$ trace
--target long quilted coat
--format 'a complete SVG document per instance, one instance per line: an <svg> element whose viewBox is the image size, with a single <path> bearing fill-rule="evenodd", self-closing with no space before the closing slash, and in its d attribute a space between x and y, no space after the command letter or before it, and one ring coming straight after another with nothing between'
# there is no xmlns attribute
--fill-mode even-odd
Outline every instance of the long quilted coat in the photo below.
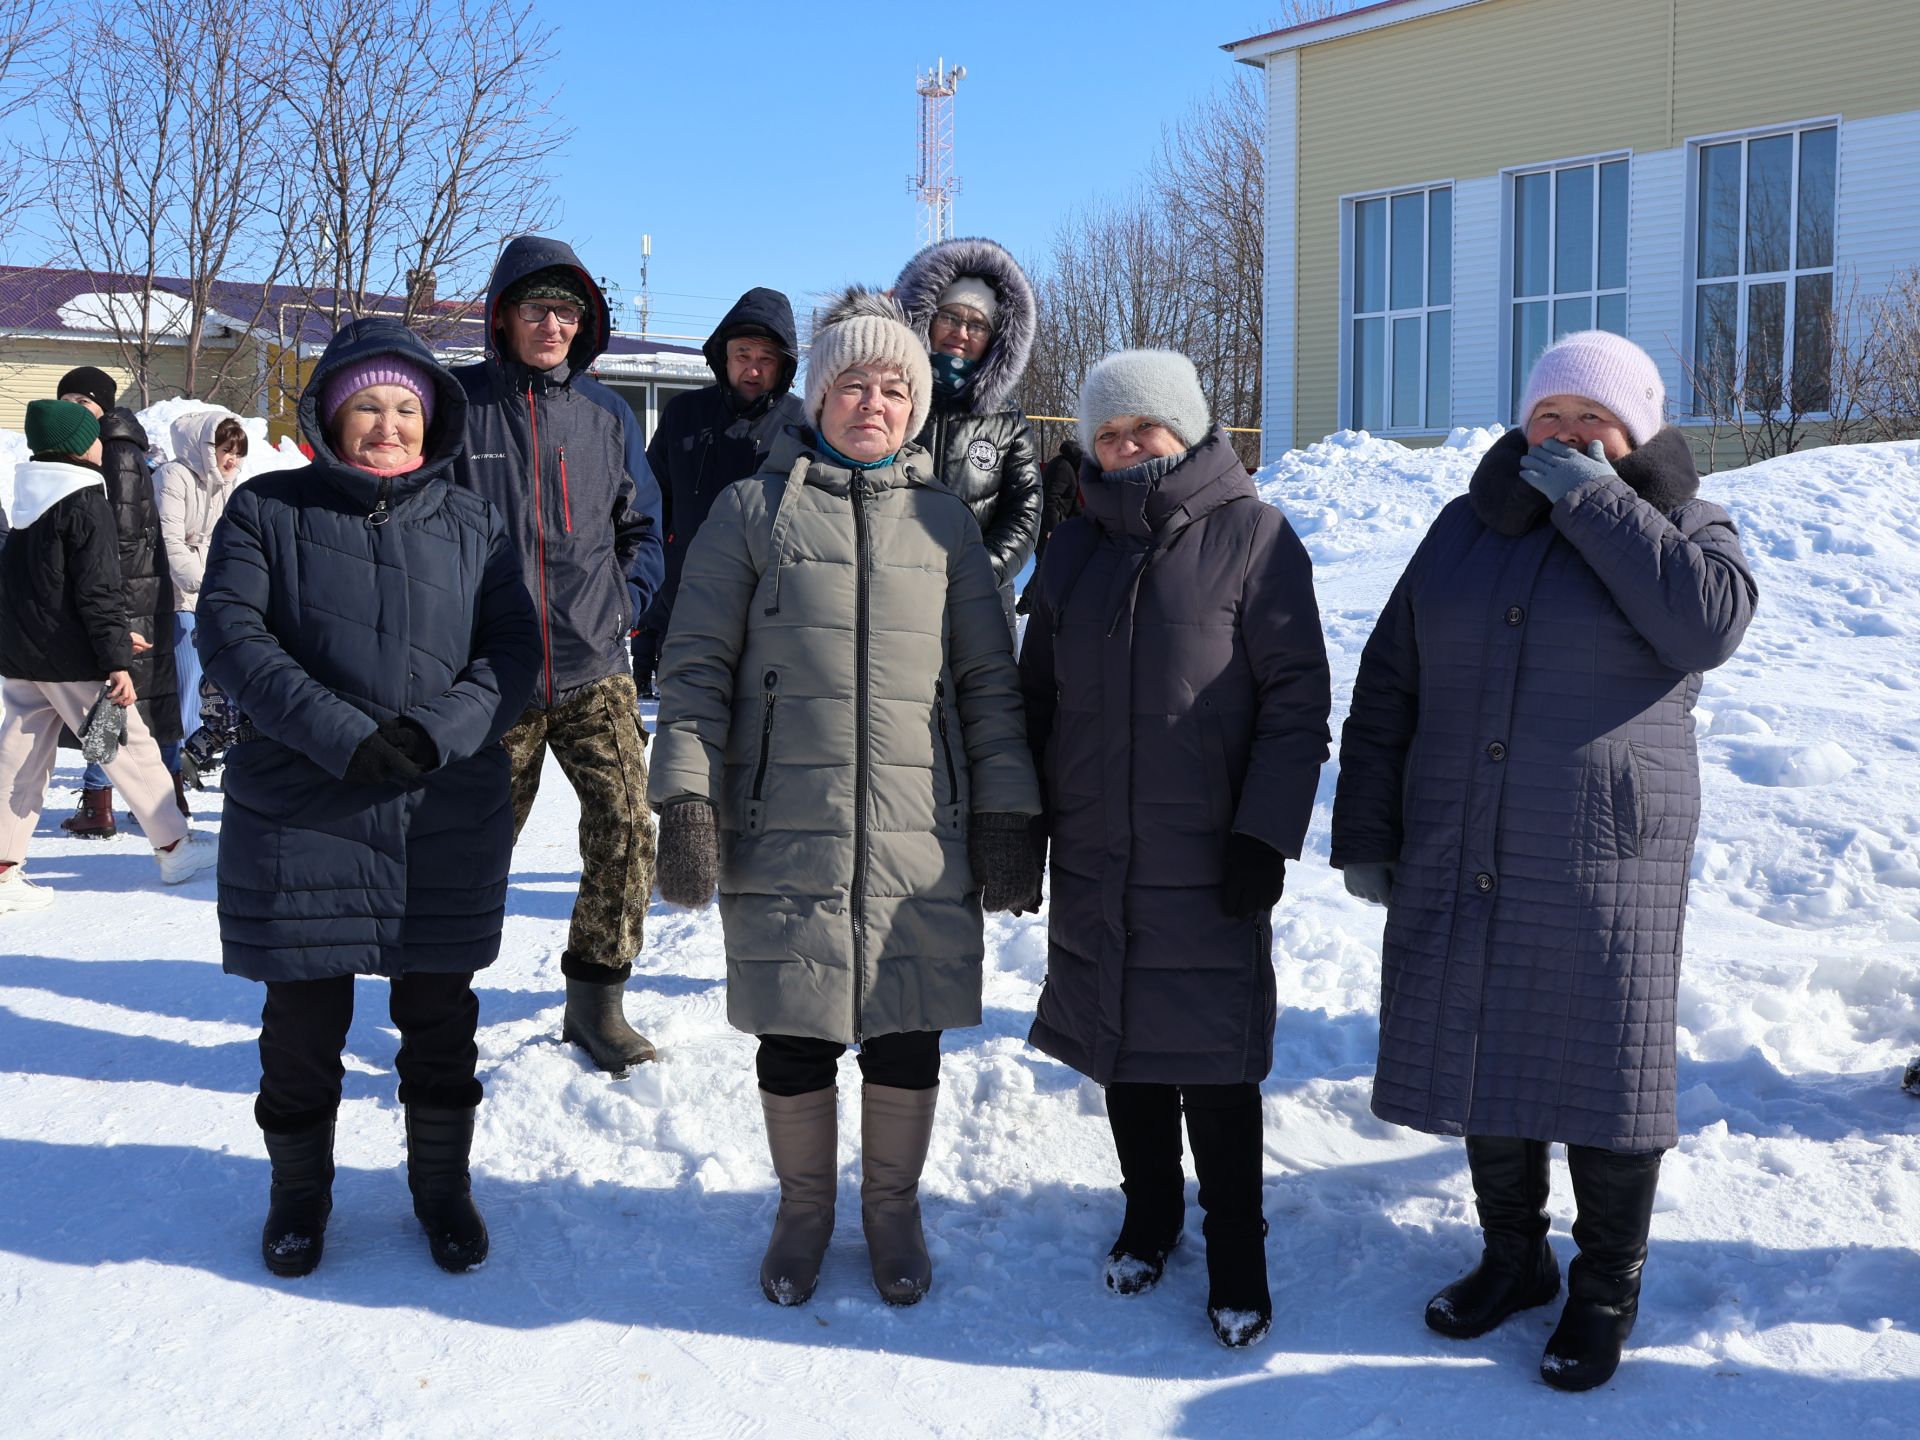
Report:
<svg viewBox="0 0 1920 1440"><path fill-rule="evenodd" d="M150 648L134 656L129 672L135 686L139 711L156 743L165 744L182 739L178 681L174 657L174 601L168 561L162 541L153 470L147 462L148 438L133 413L118 407L101 418L102 468L109 500L114 510L123 588L130 628L148 641Z"/></svg>
<svg viewBox="0 0 1920 1440"><path fill-rule="evenodd" d="M991 565L967 507L934 479L926 452L910 444L886 467L855 473L816 457L811 431L789 431L765 471L722 492L689 550L661 663L659 723L648 792L655 807L692 796L713 802L721 829L720 907L727 955L729 1021L747 1033L808 1036L848 1043L872 1035L973 1026L981 1021L983 918L966 846L970 812L1037 813L1040 801L1024 733L1018 683Z"/></svg>
<svg viewBox="0 0 1920 1440"><path fill-rule="evenodd" d="M464 392L414 337L392 321L360 320L343 327L322 357L300 401L300 425L316 456L309 467L265 475L235 490L213 539L198 605L198 642L206 671L238 704L258 735L230 751L218 867L220 924L226 970L257 980L311 979L346 973L477 970L498 954L513 834L507 755L497 742L527 704L542 652L534 610L503 522L484 499L450 484L448 472L462 435ZM384 480L341 462L318 420L318 398L331 374L357 359L401 352L432 372L437 396L421 469ZM412 785L352 783L342 778L355 751L383 719L403 715L421 724L436 745L438 764Z"/></svg>
<svg viewBox="0 0 1920 1440"><path fill-rule="evenodd" d="M1343 737L1333 833L1332 863L1394 862L1395 880L1384 933L1380 1052L1372 1106L1379 1117L1434 1133L1521 1137L1626 1151L1652 1151L1675 1144L1675 1013L1688 873L1701 807L1692 711L1703 671L1722 664L1740 644L1758 596L1727 512L1696 497L1698 482L1685 440L1670 428L1551 507L1517 475L1525 437L1513 431L1489 450L1465 495L1444 508L1399 580L1365 648Z"/></svg>
<svg viewBox="0 0 1920 1440"><path fill-rule="evenodd" d="M1051 898L1047 980L1030 1037L1033 1045L1101 1082L1228 1084L1259 1081L1270 1068L1276 1009L1270 913L1229 917L1222 907L1223 860L1230 831L1253 836L1289 858L1299 857L1328 743L1329 679L1308 556L1280 511L1259 501L1224 432L1218 430L1156 482L1136 469L1105 475L1083 468L1086 514L1062 525L1050 540L1021 654L1021 678L1049 816Z"/></svg>

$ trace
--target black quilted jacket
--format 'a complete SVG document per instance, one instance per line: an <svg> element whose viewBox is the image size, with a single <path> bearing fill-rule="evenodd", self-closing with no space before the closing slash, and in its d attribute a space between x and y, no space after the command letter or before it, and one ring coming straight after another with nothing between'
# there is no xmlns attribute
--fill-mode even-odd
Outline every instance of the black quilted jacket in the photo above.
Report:
<svg viewBox="0 0 1920 1440"><path fill-rule="evenodd" d="M102 470L117 532L122 583L130 627L153 647L134 656L130 668L140 713L157 744L182 740L177 674L174 661L174 602L170 569L161 539L152 470L147 462L148 438L134 414L119 407L101 419Z"/></svg>
<svg viewBox="0 0 1920 1440"><path fill-rule="evenodd" d="M1627 1151L1651 1151L1675 1144L1675 1013L1689 866L1701 809L1692 711L1704 671L1722 664L1739 646L1758 595L1728 513L1696 496L1698 481L1685 439L1670 429L1551 507L1517 475L1525 437L1513 431L1488 452L1465 495L1442 510L1390 597L1365 648L1343 737L1333 824L1332 863L1395 862L1395 883L1384 934L1380 1046L1372 1109L1382 1118L1434 1133L1521 1137Z"/></svg>

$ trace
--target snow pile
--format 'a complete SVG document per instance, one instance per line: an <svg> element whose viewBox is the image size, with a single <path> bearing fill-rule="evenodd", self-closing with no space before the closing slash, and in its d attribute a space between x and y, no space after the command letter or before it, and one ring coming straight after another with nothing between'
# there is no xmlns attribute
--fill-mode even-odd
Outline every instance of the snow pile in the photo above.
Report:
<svg viewBox="0 0 1920 1440"><path fill-rule="evenodd" d="M581 1433L841 1435L1558 1435L1575 1405L1596 1433L1905 1434L1920 1402L1920 1106L1897 1091L1899 1065L1920 1043L1920 735L1920 445L1815 451L1706 481L1740 521L1763 595L1746 647L1707 683L1699 731L1705 800L1681 1001L1681 1145L1667 1157L1638 1331L1616 1382L1577 1402L1546 1390L1535 1370L1558 1305L1526 1313L1479 1342L1446 1342L1421 1323L1426 1297L1474 1263L1479 1247L1461 1145L1385 1125L1369 1115L1382 913L1351 901L1325 863L1329 765L1305 862L1290 868L1274 954L1283 1008L1265 1097L1273 1332L1249 1353L1226 1353L1210 1338L1198 1208L1158 1288L1130 1300L1107 1294L1100 1273L1122 1209L1101 1091L1023 1044L1045 968L1044 917L990 920L984 1025L945 1037L945 1089L923 1191L935 1289L915 1310L891 1311L872 1291L858 1225L858 1070L843 1061L840 1221L818 1294L792 1312L765 1304L754 1277L775 1204L752 1067L753 1042L726 1026L723 945L716 913L655 909L626 1004L663 1059L622 1081L595 1074L557 1038L578 810L553 766L516 855L503 959L479 979L484 1106L473 1168L494 1258L465 1278L435 1271L408 1210L383 986L365 982L348 1052L327 1260L306 1282L273 1282L257 1257L268 1179L251 1119L259 991L220 974L211 878L163 893L137 834L93 844L60 837L61 791L34 841L33 868L58 895L54 909L0 921L1 1344L10 1358L0 1424L10 1434L526 1434L564 1416ZM1371 621L1434 513L1460 490L1494 432L1462 432L1430 451L1345 433L1283 458L1258 477L1312 551L1336 677L1335 733ZM1567 1172L1555 1162L1554 1246L1569 1257Z"/></svg>

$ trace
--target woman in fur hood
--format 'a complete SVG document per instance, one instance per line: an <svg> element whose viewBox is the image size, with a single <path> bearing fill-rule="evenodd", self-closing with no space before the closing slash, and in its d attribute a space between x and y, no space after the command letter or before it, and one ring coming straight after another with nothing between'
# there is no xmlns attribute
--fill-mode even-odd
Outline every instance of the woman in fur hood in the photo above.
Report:
<svg viewBox="0 0 1920 1440"><path fill-rule="evenodd" d="M980 526L1011 627L1013 623L1013 582L1035 552L1041 519L1042 489L1033 431L1013 398L1028 362L1036 331L1036 309L1032 286L1013 256L999 244L983 238L956 238L927 247L906 263L893 291L929 352L933 392L927 418L916 440L930 455L935 476L964 501Z"/></svg>

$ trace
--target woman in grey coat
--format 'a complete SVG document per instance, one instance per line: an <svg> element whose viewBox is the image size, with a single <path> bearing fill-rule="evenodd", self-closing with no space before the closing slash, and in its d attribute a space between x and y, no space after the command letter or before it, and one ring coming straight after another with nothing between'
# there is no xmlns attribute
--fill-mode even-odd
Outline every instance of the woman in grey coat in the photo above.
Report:
<svg viewBox="0 0 1920 1440"><path fill-rule="evenodd" d="M1270 1068L1276 1013L1270 912L1282 893L1285 859L1299 857L1328 743L1329 679L1308 557L1280 511L1262 503L1223 430L1213 428L1193 365L1183 355L1147 350L1112 354L1090 370L1081 395L1080 429L1093 461L1081 470L1086 512L1055 531L1038 578L1020 662L1032 744L1041 769L1052 849L1048 971L1030 1041L1105 1086L1127 1211L1105 1268L1108 1287L1127 1295L1152 1287L1183 1227L1182 1109L1204 1207L1210 1319L1223 1344L1247 1345L1266 1332L1272 1314L1265 1267L1260 1082Z"/></svg>
<svg viewBox="0 0 1920 1440"><path fill-rule="evenodd" d="M1729 515L1697 496L1698 478L1685 437L1661 424L1664 391L1654 361L1627 340L1597 330L1568 336L1541 355L1524 389L1525 424L1490 448L1465 495L1442 510L1390 597L1364 650L1341 750L1331 856L1353 894L1387 906L1375 1114L1431 1133L1463 1135L1486 1245L1479 1267L1428 1303L1427 1324L1450 1337L1473 1337L1558 1293L1559 1271L1547 1241L1548 1143L1565 1142L1577 1210L1566 1308L1542 1360L1543 1378L1560 1389L1589 1389L1612 1376L1634 1322L1661 1153L1675 1143L1675 1016L1686 887L1701 805L1692 712L1704 672L1726 661L1742 639L1758 598Z"/></svg>
<svg viewBox="0 0 1920 1440"><path fill-rule="evenodd" d="M774 1304L800 1304L812 1294L832 1228L837 1169L836 1063L850 1043L861 1046L863 1149L862 1217L877 1289L893 1305L918 1302L932 1280L916 1199L938 1096L940 1031L981 1022L983 911L1032 902L1039 882L1026 831L1039 803L997 585L977 524L909 439L925 419L930 391L928 358L893 300L856 289L836 303L812 341L804 395L813 428L791 427L774 446L767 470L722 492L688 552L661 661L659 725L648 798L661 811L657 873L663 899L703 906L718 885L727 956L729 1021L761 1039L756 1067L781 1202L760 1279Z"/></svg>

